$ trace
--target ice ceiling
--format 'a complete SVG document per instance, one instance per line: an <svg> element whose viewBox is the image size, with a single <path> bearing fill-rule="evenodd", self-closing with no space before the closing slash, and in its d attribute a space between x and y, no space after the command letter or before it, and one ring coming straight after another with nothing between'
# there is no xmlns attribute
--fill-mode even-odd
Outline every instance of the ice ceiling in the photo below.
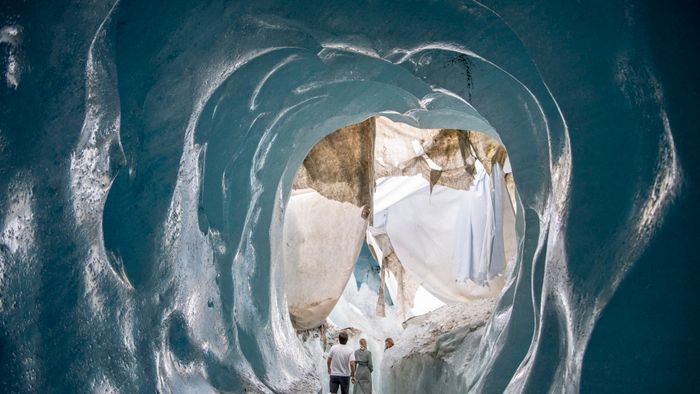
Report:
<svg viewBox="0 0 700 394"><path fill-rule="evenodd" d="M176 392L318 392L322 387L313 353L296 335L285 292L284 217L294 198L295 175L314 145L336 130L379 116L420 129L479 131L505 146L517 185L515 229L522 235L513 272L482 327L440 326L438 340L444 347L412 364L402 364L394 370L416 378L406 390L447 390L458 387L460 392L578 391L585 349L600 313L662 220L682 177L662 89L647 59L634 6L606 4L605 9L555 2L530 8L504 2L429 2L128 1L58 2L41 6L17 1L3 6L0 33L3 73L1 125L0 336L2 343L2 388L9 391ZM357 209L347 216L347 229L361 240L368 215L366 190L328 188ZM437 196L450 174L442 174L431 191ZM477 341L464 340L470 329L481 330ZM338 291L335 283L320 283L319 290ZM623 145L625 158L611 163ZM316 315L299 317L312 325ZM408 329L418 341L423 331ZM594 23L601 36L589 34Z"/></svg>

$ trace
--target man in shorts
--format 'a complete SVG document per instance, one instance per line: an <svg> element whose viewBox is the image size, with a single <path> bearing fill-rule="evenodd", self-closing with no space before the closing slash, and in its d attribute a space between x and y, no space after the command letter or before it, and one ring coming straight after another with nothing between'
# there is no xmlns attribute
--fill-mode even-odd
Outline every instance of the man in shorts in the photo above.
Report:
<svg viewBox="0 0 700 394"><path fill-rule="evenodd" d="M339 344L336 344L331 347L327 361L328 372L330 376L330 393L334 394L338 393L339 386L342 394L349 394L350 379L354 378L355 372L354 353L354 349L347 345L348 335L345 331L341 331L338 336Z"/></svg>

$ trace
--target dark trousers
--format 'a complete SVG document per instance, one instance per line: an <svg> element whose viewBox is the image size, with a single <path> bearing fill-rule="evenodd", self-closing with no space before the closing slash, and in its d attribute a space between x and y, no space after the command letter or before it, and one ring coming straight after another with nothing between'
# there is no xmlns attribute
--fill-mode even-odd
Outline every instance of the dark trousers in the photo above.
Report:
<svg viewBox="0 0 700 394"><path fill-rule="evenodd" d="M350 376L338 376L330 375L330 393L338 393L339 386L342 394L349 394Z"/></svg>

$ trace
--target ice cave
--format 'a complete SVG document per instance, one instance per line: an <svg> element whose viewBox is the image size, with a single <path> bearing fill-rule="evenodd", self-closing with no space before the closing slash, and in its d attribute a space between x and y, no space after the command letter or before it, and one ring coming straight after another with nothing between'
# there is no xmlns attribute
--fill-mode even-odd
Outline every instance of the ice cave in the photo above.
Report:
<svg viewBox="0 0 700 394"><path fill-rule="evenodd" d="M374 386L382 387L381 375L416 368L410 358L437 349L441 354L437 361L432 356L416 362L423 369L433 368L436 375L447 374L449 369L439 364L459 349L438 343L439 333L445 334L458 325L462 331L460 340L473 346L460 350L459 357L466 358L477 349L473 344L482 333L485 324L506 281L511 281L517 257L516 212L516 188L506 150L497 140L481 132L449 129L420 129L379 116L336 130L319 141L306 156L295 176L284 218L283 235L285 289L291 320L301 340L320 364L318 375L327 377L322 361L336 334L341 330L352 332L349 343L354 344L362 337L367 339L377 364L382 366L374 376ZM392 379L382 388L384 392L406 392L417 388L395 384L402 379ZM397 339L384 364L384 339L393 337ZM372 258L369 264L358 264L363 245Z"/></svg>
<svg viewBox="0 0 700 394"><path fill-rule="evenodd" d="M448 0L260 1L220 0L66 0L35 2L0 1L0 393L329 393L335 378L328 375L340 345L363 352L351 366L369 371L374 393L594 393L693 392L700 354L697 314L698 150L697 123L700 5L690 0L564 1Z"/></svg>

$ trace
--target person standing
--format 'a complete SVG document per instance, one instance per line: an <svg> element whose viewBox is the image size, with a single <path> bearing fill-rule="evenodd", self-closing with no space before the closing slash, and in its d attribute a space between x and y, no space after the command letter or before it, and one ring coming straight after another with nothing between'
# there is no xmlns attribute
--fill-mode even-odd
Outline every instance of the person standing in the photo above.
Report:
<svg viewBox="0 0 700 394"><path fill-rule="evenodd" d="M389 337L385 339L385 351L389 349L394 346L394 340L391 338Z"/></svg>
<svg viewBox="0 0 700 394"><path fill-rule="evenodd" d="M349 394L350 378L354 380L355 374L354 352L352 348L347 345L348 335L345 331L341 331L338 336L339 344L336 344L331 347L327 361L328 372L330 376L330 393L336 394L340 388L342 394Z"/></svg>
<svg viewBox="0 0 700 394"><path fill-rule="evenodd" d="M354 394L372 394L372 376L373 366L371 352L367 348L367 341L363 338L359 340L360 350L355 351L354 355L355 371L355 377L351 378L354 385Z"/></svg>

